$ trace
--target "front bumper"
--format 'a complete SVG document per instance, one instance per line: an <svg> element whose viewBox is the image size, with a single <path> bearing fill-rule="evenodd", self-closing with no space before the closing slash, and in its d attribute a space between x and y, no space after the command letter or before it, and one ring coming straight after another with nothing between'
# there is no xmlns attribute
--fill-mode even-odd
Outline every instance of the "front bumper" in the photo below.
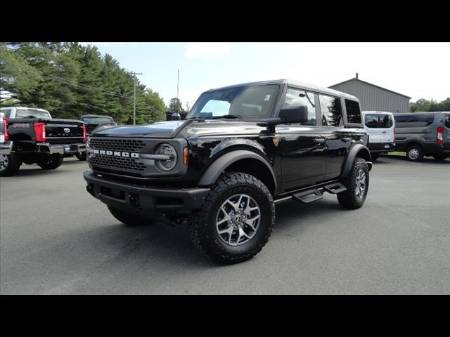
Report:
<svg viewBox="0 0 450 337"><path fill-rule="evenodd" d="M87 183L87 191L93 196L108 205L144 213L162 213L167 212L188 213L194 210L199 210L202 206L203 202L210 190L209 188L184 188L180 189L174 188L165 188L142 186L136 185L129 183L119 182L104 178L95 174L91 171L85 171L83 175Z"/></svg>
<svg viewBox="0 0 450 337"><path fill-rule="evenodd" d="M13 142L7 142L5 143L0 144L0 154L10 155L9 154L11 153L12 149Z"/></svg>

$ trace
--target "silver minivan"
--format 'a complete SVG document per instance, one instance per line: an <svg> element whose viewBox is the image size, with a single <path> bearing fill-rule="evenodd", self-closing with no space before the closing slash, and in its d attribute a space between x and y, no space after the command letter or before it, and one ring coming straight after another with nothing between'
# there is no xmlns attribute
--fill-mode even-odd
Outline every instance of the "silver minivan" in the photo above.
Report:
<svg viewBox="0 0 450 337"><path fill-rule="evenodd" d="M395 131L396 137L396 150L406 152L407 159L413 161L421 161L424 156L432 156L437 160L444 160L450 156L450 112L415 112L413 113L398 113L394 114L396 125Z"/></svg>

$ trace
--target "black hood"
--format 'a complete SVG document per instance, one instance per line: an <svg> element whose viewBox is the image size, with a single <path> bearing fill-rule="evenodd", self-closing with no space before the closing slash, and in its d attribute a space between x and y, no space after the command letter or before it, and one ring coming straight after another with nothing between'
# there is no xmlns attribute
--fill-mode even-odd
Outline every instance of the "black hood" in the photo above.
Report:
<svg viewBox="0 0 450 337"><path fill-rule="evenodd" d="M92 136L99 137L138 137L161 138L173 138L184 125L190 121L181 120L183 121L178 120L176 121L170 121L158 122L147 125L131 126L119 126L98 131L93 133Z"/></svg>

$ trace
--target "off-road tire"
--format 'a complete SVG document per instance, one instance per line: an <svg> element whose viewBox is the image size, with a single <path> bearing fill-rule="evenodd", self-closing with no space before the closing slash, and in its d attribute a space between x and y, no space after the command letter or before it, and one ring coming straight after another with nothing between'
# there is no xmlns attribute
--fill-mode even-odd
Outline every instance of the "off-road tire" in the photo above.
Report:
<svg viewBox="0 0 450 337"><path fill-rule="evenodd" d="M413 145L409 146L406 152L406 156L407 160L411 161L418 162L422 161L424 156L424 152L421 146L417 145Z"/></svg>
<svg viewBox="0 0 450 337"><path fill-rule="evenodd" d="M153 222L149 219L144 218L130 212L127 212L112 206L108 205L108 209L114 218L115 218L119 221L127 226L133 227L136 226L141 226L148 225L152 223Z"/></svg>
<svg viewBox="0 0 450 337"><path fill-rule="evenodd" d="M41 158L37 161L38 166L45 170L52 170L58 168L63 162L63 156L58 154L51 154L53 155L48 155Z"/></svg>
<svg viewBox="0 0 450 337"><path fill-rule="evenodd" d="M366 162L363 158L356 158L353 164L351 171L349 175L343 179L343 183L347 189L346 191L337 194L338 201L341 207L345 209L357 209L362 207L367 196L368 191L369 187L369 170L368 166ZM366 175L366 184L364 192L361 198L356 195L357 183L357 175L361 169Z"/></svg>
<svg viewBox="0 0 450 337"><path fill-rule="evenodd" d="M444 154L436 154L434 155L433 156L436 161L444 161L448 156Z"/></svg>
<svg viewBox="0 0 450 337"><path fill-rule="evenodd" d="M76 153L75 155L78 160L82 161L86 161L87 157L86 152L82 152L84 153L79 154L81 153Z"/></svg>
<svg viewBox="0 0 450 337"><path fill-rule="evenodd" d="M4 161L1 162L5 163L6 161L6 165L0 165L0 176L11 176L15 175L18 171L22 163L22 162L19 157L13 154L9 154L11 155L6 155L6 157L4 157Z"/></svg>
<svg viewBox="0 0 450 337"><path fill-rule="evenodd" d="M242 262L255 256L264 246L270 237L275 219L275 208L273 198L269 190L260 180L253 176L245 173L234 172L232 173L224 173L212 187L206 198L201 210L194 216L193 221L191 235L193 243L215 262L222 264L232 264ZM224 201L235 194L246 194L255 200L258 204L261 212L259 225L255 236L239 246L231 246L222 241L217 232L216 225L216 219L218 211Z"/></svg>

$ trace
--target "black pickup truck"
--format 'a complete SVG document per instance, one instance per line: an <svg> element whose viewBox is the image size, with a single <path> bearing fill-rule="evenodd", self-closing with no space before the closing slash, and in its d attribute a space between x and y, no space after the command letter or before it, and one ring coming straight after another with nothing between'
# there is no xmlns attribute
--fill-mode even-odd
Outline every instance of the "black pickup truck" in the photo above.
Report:
<svg viewBox="0 0 450 337"><path fill-rule="evenodd" d="M83 122L77 120L61 119L53 119L48 111L42 109L22 107L0 108L0 115L3 139L0 139L0 176L14 175L19 169L22 163L29 164L37 163L43 169L55 169L62 164L64 156L76 154L81 155L86 154L86 142L87 138L85 126Z"/></svg>
<svg viewBox="0 0 450 337"><path fill-rule="evenodd" d="M269 239L275 219L275 204L291 198L304 204L322 199L325 192L335 194L342 209L356 209L363 206L369 187L369 171L372 167L370 151L367 147L368 137L362 126L360 107L356 97L330 89L317 87L286 80L277 80L236 85L207 91L200 96L185 120L160 122L149 125L116 127L92 133L87 145L89 170L84 173L88 192L107 205L112 215L121 222L128 225L150 224L154 218L183 223L191 227L193 240L208 256L221 263L235 263L249 259L259 252Z"/></svg>

